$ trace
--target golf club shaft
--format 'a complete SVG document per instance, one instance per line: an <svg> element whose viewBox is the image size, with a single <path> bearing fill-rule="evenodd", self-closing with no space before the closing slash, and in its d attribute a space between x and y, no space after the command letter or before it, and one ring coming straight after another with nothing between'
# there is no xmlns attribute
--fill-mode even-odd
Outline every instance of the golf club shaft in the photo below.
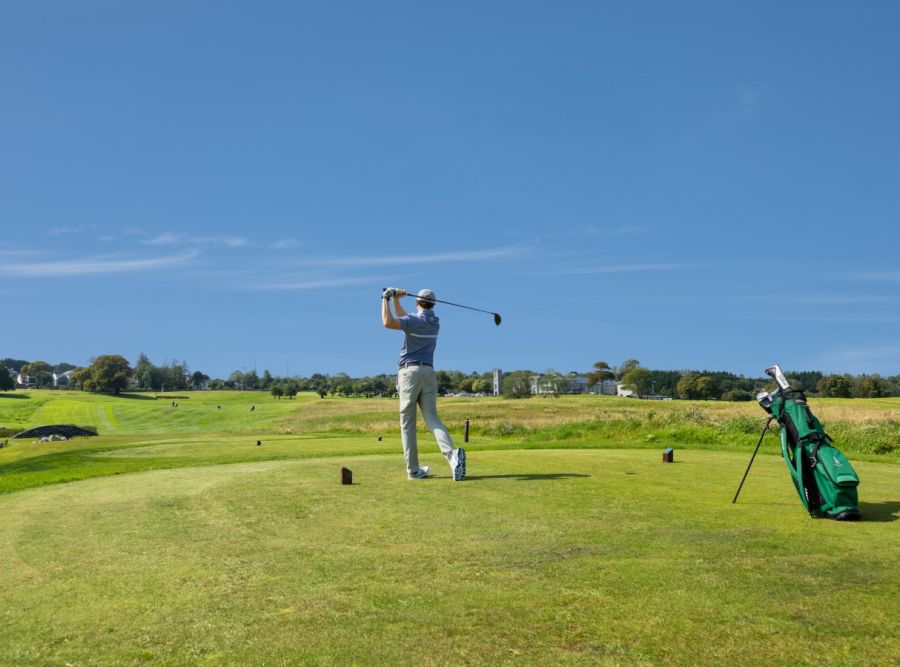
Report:
<svg viewBox="0 0 900 667"><path fill-rule="evenodd" d="M774 417L770 417L767 421L748 465L732 502L735 504L757 453L759 448L762 443L765 436Z"/></svg>
<svg viewBox="0 0 900 667"><path fill-rule="evenodd" d="M495 315L498 315L498 313L464 305L435 298L432 298L428 301L433 301L439 303L450 305L483 313ZM417 298L415 294L411 292L404 290L407 296L412 296L413 298Z"/></svg>

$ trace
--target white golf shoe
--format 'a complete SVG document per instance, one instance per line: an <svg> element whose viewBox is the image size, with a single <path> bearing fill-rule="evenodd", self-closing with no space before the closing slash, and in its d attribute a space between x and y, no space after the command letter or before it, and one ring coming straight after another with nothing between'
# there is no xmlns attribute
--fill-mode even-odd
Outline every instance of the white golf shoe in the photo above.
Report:
<svg viewBox="0 0 900 667"><path fill-rule="evenodd" d="M450 460L450 465L454 481L461 481L465 478L466 472L466 451L462 448L458 448L453 451Z"/></svg>
<svg viewBox="0 0 900 667"><path fill-rule="evenodd" d="M426 478L430 475L431 471L431 466L420 466L417 472L413 473L408 473L408 479L411 480L422 479Z"/></svg>

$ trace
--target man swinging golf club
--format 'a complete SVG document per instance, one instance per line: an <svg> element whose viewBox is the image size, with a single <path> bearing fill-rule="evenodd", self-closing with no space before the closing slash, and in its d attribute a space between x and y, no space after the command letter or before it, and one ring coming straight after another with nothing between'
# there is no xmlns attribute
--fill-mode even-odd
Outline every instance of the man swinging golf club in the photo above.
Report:
<svg viewBox="0 0 900 667"><path fill-rule="evenodd" d="M408 294L404 289L390 288L383 291L382 308L382 319L384 327L403 331L405 335L399 360L398 389L400 400L400 420L402 441L409 480L423 479L431 474L430 466L420 466L418 459L416 424L416 406L420 407L427 426L432 432L442 453L449 463L454 481L463 481L466 471L466 456L463 448L454 448L449 432L439 418L436 409L437 383L433 365L433 358L439 331L439 319L434 313L435 293L425 288L417 292L416 313L408 314L400 304L400 298ZM392 298L396 317L391 310Z"/></svg>

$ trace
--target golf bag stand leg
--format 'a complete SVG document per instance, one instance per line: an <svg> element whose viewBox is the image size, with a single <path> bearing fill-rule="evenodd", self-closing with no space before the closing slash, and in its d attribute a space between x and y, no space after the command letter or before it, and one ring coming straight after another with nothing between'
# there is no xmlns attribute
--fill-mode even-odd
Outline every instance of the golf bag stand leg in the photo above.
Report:
<svg viewBox="0 0 900 667"><path fill-rule="evenodd" d="M757 453L774 417L775 416L770 416L767 420L758 442L754 451L732 502L735 504Z"/></svg>

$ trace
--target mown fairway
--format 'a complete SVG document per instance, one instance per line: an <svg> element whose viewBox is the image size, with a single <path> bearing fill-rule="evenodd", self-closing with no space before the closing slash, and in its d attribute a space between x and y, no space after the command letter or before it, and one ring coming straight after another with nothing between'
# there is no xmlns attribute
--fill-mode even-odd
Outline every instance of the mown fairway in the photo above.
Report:
<svg viewBox="0 0 900 667"><path fill-rule="evenodd" d="M403 472L393 401L311 398L277 401L260 394L193 394L157 400L36 392L29 398L0 398L0 425L26 426L55 421L97 425L103 437L37 445L21 440L0 451L0 556L5 574L0 596L4 641L0 643L0 664L541 664L892 664L899 653L900 474L895 451L852 456L860 475L863 522L855 525L808 519L778 457L759 456L737 506L730 501L756 440L748 425L762 425L758 407L721 404L652 404L591 398L516 401L443 400L441 408L456 437L466 415L479 427L470 446L469 480L455 485L429 436L422 438L423 462L435 466L436 478L408 483ZM841 410L831 423L891 435L900 401L814 404L818 414ZM660 463L662 442L686 437L692 428L702 442L677 446L674 466ZM353 487L337 484L341 464L354 470Z"/></svg>

